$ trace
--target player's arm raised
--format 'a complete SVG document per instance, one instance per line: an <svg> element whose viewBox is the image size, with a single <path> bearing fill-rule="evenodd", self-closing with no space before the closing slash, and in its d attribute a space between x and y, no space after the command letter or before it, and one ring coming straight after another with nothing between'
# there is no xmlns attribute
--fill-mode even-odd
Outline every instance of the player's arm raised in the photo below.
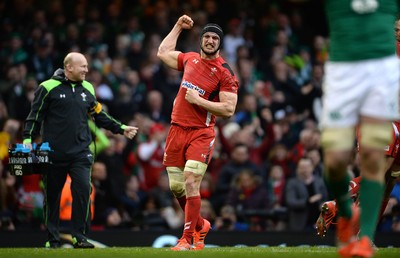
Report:
<svg viewBox="0 0 400 258"><path fill-rule="evenodd" d="M193 21L188 15L182 15L178 20L168 35L164 38L159 47L157 55L165 64L171 68L176 69L178 68L177 59L180 52L175 50L177 41L178 38L183 29L189 29L193 27Z"/></svg>

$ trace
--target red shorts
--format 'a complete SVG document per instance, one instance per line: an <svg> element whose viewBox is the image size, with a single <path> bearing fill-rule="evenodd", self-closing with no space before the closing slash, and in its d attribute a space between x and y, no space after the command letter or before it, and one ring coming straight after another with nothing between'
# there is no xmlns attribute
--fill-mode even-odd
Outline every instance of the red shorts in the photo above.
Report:
<svg viewBox="0 0 400 258"><path fill-rule="evenodd" d="M215 137L215 132L213 127L199 128L187 128L176 125L171 125L167 136L163 164L165 166L184 167L187 160L196 160L208 164L210 161L214 147Z"/></svg>

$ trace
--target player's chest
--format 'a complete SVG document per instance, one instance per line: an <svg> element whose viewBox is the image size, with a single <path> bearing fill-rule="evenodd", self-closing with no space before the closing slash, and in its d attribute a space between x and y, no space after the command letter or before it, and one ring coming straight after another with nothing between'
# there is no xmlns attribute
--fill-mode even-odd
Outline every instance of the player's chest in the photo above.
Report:
<svg viewBox="0 0 400 258"><path fill-rule="evenodd" d="M219 70L220 68L216 65L209 64L205 64L200 60L194 59L189 61L185 67L184 74L184 79L188 84L192 84L193 87L199 87L206 92L213 92L219 85L220 77Z"/></svg>

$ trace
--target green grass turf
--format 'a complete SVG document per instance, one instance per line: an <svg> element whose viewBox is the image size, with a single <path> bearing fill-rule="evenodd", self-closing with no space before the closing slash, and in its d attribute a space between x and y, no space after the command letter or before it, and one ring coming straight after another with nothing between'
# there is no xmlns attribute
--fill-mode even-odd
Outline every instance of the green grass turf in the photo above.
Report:
<svg viewBox="0 0 400 258"><path fill-rule="evenodd" d="M216 258L214 257L229 258L239 258L250 257L254 258L261 257L283 257L287 258L296 257L338 257L335 248L331 247L224 247L206 248L201 251L187 251L175 252L168 249L170 248L159 248L143 247L121 248L111 247L113 248L79 249L72 249L68 248L56 249L34 248L0 248L0 258L33 258L38 257L59 258L92 258L112 257L119 258L144 258L148 257L154 258L169 257L174 258L185 257ZM383 257L400 257L400 248L380 248L374 257L376 258Z"/></svg>

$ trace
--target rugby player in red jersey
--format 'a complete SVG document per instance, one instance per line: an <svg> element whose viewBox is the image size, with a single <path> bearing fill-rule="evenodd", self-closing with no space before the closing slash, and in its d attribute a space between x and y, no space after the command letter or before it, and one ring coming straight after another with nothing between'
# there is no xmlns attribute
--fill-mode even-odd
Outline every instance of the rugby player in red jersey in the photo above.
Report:
<svg viewBox="0 0 400 258"><path fill-rule="evenodd" d="M178 200L185 213L185 221L183 233L176 246L170 249L177 251L186 250L200 250L204 248L204 239L210 228L210 222L200 216L201 197L199 191L201 182L211 158L214 147L215 135L214 128L216 116L225 117L230 117L234 114L237 102L238 80L229 66L219 54L223 39L223 31L219 25L211 23L205 25L200 34L200 53L192 52L185 53L175 50L179 35L185 29L191 29L194 23L190 16L182 15L160 45L158 51L158 57L169 67L183 72L182 83L174 101L171 119L171 126L167 137L163 163L168 173L171 191Z"/></svg>

